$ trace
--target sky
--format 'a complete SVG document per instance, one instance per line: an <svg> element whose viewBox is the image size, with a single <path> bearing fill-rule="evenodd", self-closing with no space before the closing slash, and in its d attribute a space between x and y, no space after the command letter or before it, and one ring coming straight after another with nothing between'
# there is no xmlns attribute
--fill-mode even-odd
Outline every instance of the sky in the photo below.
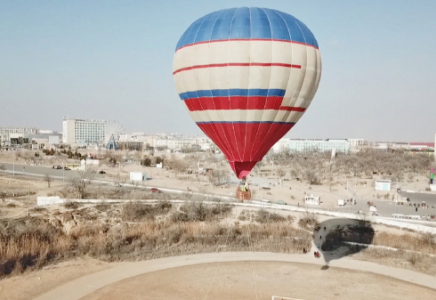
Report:
<svg viewBox="0 0 436 300"><path fill-rule="evenodd" d="M0 126L35 127L42 129L61 130L63 117L117 120L128 131L156 132L201 133L189 116L176 91L172 73L173 56L178 40L191 23L210 12L231 7L263 7L275 9L291 14L307 25L316 37L321 51L323 66L320 86L308 110L287 136L293 138L362 138L374 141L433 141L436 133L436 0L411 1L407 0L331 0L327 1L287 0L250 1L226 0L97 1L20 1L0 0Z"/></svg>

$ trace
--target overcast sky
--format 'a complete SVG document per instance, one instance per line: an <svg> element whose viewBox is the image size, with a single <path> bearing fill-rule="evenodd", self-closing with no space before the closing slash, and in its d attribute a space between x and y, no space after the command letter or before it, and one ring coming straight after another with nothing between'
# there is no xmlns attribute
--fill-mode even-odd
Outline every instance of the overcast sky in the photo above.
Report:
<svg viewBox="0 0 436 300"><path fill-rule="evenodd" d="M128 131L201 133L189 116L177 94L172 75L172 64L175 47L180 37L192 22L206 14L224 8L250 6L273 8L291 14L307 25L318 40L323 62L322 78L318 91L309 109L287 136L294 138L363 138L371 140L432 141L436 130L436 1L383 0L301 1L281 0L255 1L220 0L102 1L6 1L0 1L0 126L30 126L45 129L61 130L63 116L112 120L118 120Z"/></svg>

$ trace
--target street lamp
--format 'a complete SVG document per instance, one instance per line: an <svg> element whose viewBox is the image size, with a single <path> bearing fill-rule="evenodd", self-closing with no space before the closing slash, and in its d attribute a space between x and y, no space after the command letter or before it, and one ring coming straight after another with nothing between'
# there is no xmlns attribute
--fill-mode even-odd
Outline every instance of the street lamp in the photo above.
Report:
<svg viewBox="0 0 436 300"><path fill-rule="evenodd" d="M15 174L15 151L13 150L14 151L13 154L14 152L13 159L13 177Z"/></svg>

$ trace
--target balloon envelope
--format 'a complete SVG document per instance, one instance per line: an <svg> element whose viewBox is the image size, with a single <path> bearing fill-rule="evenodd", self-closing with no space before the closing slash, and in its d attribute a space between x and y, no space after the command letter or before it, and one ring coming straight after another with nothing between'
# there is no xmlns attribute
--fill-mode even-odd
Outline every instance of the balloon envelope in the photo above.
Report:
<svg viewBox="0 0 436 300"><path fill-rule="evenodd" d="M301 22L292 16L276 10L260 8L232 8L211 13L195 21L184 33L177 44L173 67L173 73L178 93L193 119L201 129L224 153L236 175L240 178L246 177L256 163L262 159L272 146L292 128L308 108L317 90L321 74L321 59L317 41L309 29Z"/></svg>

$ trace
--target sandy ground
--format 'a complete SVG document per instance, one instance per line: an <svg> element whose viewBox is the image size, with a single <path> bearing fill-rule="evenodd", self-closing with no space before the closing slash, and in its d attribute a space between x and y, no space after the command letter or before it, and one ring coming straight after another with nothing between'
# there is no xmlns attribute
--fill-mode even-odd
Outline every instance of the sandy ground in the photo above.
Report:
<svg viewBox="0 0 436 300"><path fill-rule="evenodd" d="M436 282L432 276L419 273L346 258L330 262L330 268L325 268L323 259L316 259L312 255L268 253L228 252L224 253L210 253L163 258L153 260L121 263L115 267L91 274L69 282L35 298L37 300L122 299L255 299L271 299L271 295L280 293L284 296L305 299L434 299L436 292Z"/></svg>
<svg viewBox="0 0 436 300"><path fill-rule="evenodd" d="M270 299L273 295L312 300L325 299L350 300L376 299L390 300L417 299L428 300L436 298L436 291L387 277L368 273L334 268L323 271L318 266L294 263L268 262L232 262L217 264L203 264L164 270L138 276L107 286L81 299L84 300L149 299L176 299L180 300L203 299L236 299L240 300L247 299Z"/></svg>
<svg viewBox="0 0 436 300"><path fill-rule="evenodd" d="M9 300L24 300L31 299L41 294L43 294L56 287L85 275L100 271L118 265L113 263L112 264L88 258L81 258L74 260L68 261L48 266L38 271L31 271L19 276L15 276L0 280L0 299Z"/></svg>

